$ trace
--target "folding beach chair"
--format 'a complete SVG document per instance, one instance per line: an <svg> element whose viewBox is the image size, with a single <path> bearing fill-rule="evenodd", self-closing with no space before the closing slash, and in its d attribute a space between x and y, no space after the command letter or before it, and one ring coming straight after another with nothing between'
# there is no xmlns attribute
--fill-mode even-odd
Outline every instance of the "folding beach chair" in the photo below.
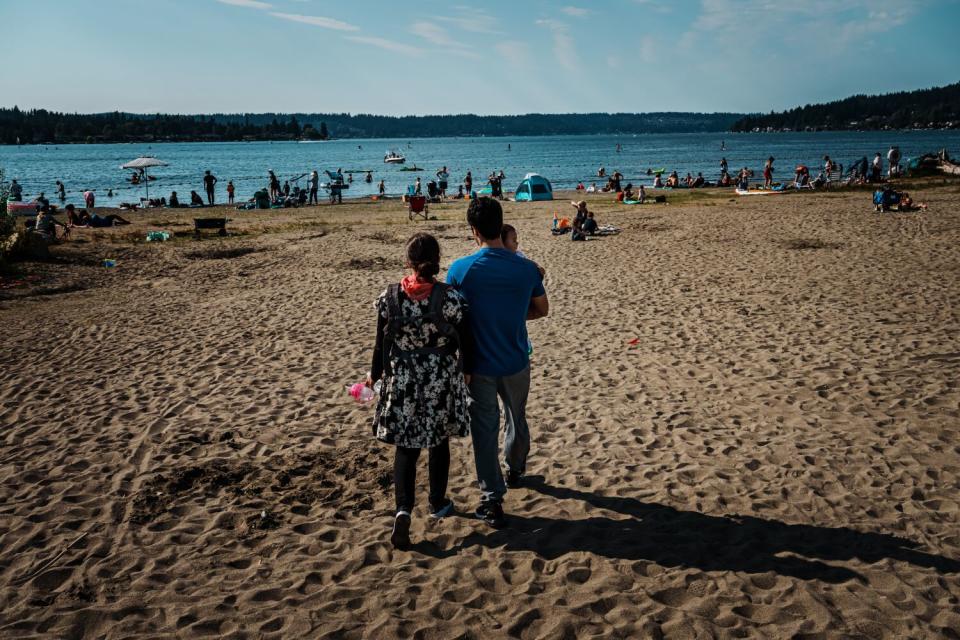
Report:
<svg viewBox="0 0 960 640"><path fill-rule="evenodd" d="M428 220L428 211L427 198L422 195L416 195L408 197L408 216L411 221L417 217L422 216L424 220Z"/></svg>

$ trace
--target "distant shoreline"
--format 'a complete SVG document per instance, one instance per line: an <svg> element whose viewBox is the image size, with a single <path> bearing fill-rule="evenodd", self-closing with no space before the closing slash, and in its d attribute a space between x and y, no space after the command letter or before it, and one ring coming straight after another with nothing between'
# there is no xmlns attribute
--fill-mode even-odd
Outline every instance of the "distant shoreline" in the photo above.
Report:
<svg viewBox="0 0 960 640"><path fill-rule="evenodd" d="M900 133L940 131L957 131L960 126L951 127L868 129L831 129L821 128L810 130L799 130L783 129L752 131L684 131L626 132L517 134L487 135L435 135L372 137L345 137L329 138L325 140L271 139L240 140L230 139L215 140L205 139L110 140L54 142L34 142L17 144L0 142L0 147L69 146L80 146L106 144L129 145L143 144L226 143L246 144L251 143L317 143L372 140L416 140L441 139L492 139L566 137L619 136L685 135L714 134L727 136L754 135L846 133L880 133L885 132Z"/></svg>

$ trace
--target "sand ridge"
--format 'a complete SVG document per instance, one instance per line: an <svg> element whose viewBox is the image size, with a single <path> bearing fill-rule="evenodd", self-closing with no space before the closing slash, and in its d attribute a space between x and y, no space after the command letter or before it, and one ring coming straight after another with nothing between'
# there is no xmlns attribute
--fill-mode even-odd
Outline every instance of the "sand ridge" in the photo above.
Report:
<svg viewBox="0 0 960 640"><path fill-rule="evenodd" d="M411 552L389 547L391 450L370 438L371 409L354 404L343 390L367 369L373 332L372 299L400 273L402 242L413 229L432 229L441 240L445 264L472 250L459 203L436 208L443 220L399 225L386 213L365 224L351 212L338 224L327 208L323 226L219 240L124 248L119 268L109 274L92 264L71 267L91 285L84 290L0 302L4 339L0 375L0 635L7 637L607 638L811 637L913 638L960 637L960 455L958 203L955 187L932 187L916 195L932 204L928 214L871 214L867 193L808 194L730 201L723 197L682 205L629 207L591 198L599 219L623 227L621 235L579 243L549 235L549 218L567 204L505 205L526 253L546 267L552 316L530 325L534 352L530 416L534 441L527 487L507 493L511 529L495 533L465 515L428 523L422 469ZM452 445L451 498L467 514L478 499L468 440Z"/></svg>

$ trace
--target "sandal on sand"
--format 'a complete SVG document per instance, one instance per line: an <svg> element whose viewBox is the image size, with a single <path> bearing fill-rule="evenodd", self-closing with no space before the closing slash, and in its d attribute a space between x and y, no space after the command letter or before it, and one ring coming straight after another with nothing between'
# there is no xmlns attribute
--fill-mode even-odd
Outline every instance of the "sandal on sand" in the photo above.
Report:
<svg viewBox="0 0 960 640"><path fill-rule="evenodd" d="M399 511L396 515L392 534L390 539L395 549L403 550L408 549L410 545L409 531L411 522L411 518L409 513L405 511Z"/></svg>

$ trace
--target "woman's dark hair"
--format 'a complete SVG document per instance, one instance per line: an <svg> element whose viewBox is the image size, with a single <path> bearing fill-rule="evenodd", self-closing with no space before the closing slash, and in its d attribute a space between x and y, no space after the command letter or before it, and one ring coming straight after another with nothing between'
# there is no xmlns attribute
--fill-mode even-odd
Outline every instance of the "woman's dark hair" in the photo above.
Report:
<svg viewBox="0 0 960 640"><path fill-rule="evenodd" d="M467 222L473 228L486 240L491 240L499 238L503 224L503 213L499 202L489 197L479 197L470 202L467 212Z"/></svg>
<svg viewBox="0 0 960 640"><path fill-rule="evenodd" d="M436 238L430 234L422 232L413 235L407 242L406 248L407 256L407 265L415 271L419 278L433 278L440 272L440 247Z"/></svg>
<svg viewBox="0 0 960 640"><path fill-rule="evenodd" d="M501 241L506 242L508 237L511 232L516 233L516 229L512 225L508 224L503 224L502 226L500 235Z"/></svg>

